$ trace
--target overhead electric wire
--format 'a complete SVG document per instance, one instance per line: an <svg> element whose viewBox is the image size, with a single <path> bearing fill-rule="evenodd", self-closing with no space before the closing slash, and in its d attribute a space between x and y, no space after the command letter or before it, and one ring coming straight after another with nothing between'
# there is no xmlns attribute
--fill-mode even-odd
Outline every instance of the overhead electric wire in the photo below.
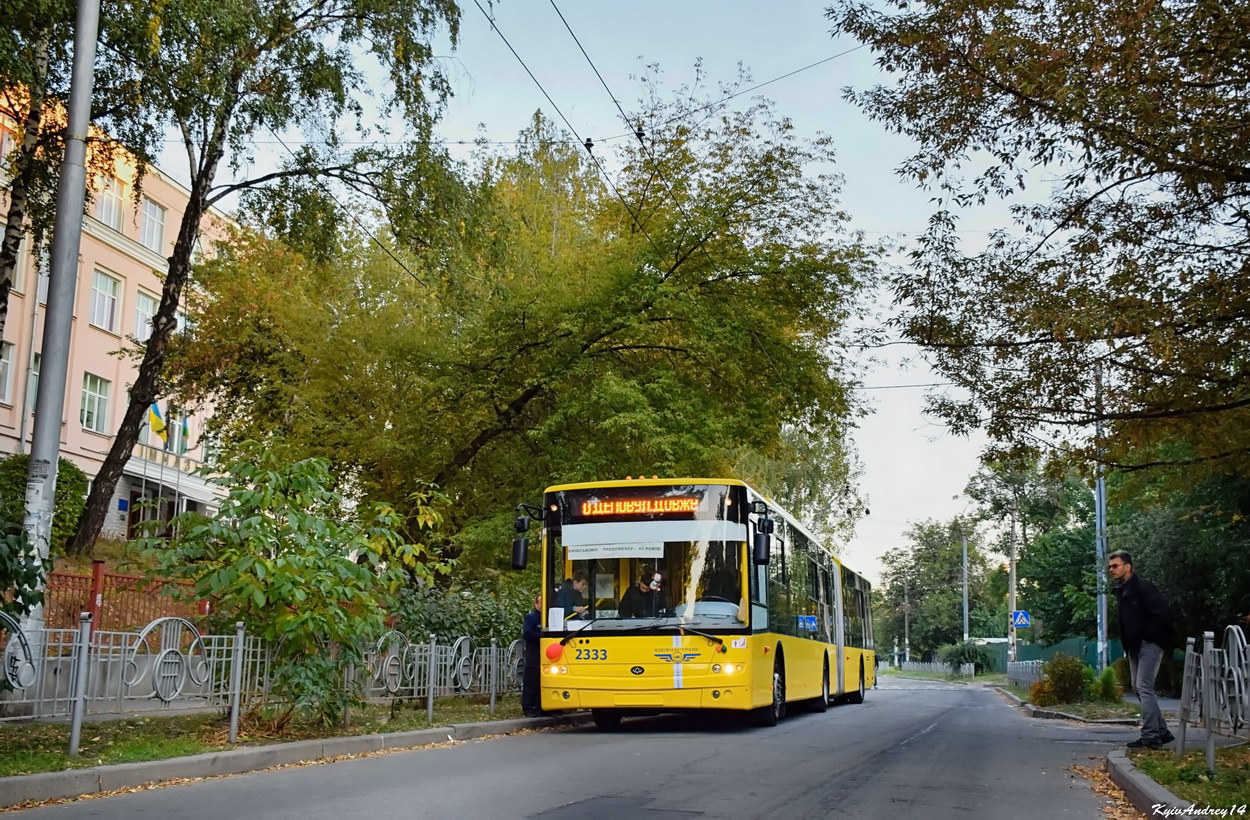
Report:
<svg viewBox="0 0 1250 820"><path fill-rule="evenodd" d="M631 125L629 117L616 97L613 93L595 64L555 2L555 0L548 0L588 63L620 114L627 128ZM641 150L651 163L652 167L669 193L669 197L687 223L693 223L692 217L687 212L683 202L679 199L656 159L646 144L641 124L635 126L634 135L637 139ZM715 270L716 264L701 241L698 242L698 249ZM691 235L698 241L697 231Z"/></svg>
<svg viewBox="0 0 1250 820"><path fill-rule="evenodd" d="M554 109L569 130L587 149L587 154L598 170L600 175L630 215L635 225L644 236L659 258L663 258L663 253L642 224L637 215L616 186L591 149L593 142L587 138L584 142L575 128L505 36L481 4L480 0L474 0L475 4L486 18L491 26Z"/></svg>

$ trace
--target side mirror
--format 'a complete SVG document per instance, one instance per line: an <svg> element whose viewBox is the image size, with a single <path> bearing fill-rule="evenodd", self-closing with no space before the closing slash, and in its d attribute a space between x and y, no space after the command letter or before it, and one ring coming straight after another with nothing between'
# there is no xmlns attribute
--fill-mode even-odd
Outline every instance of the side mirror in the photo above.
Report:
<svg viewBox="0 0 1250 820"><path fill-rule="evenodd" d="M515 518L514 528L516 533L521 534L525 534L529 529L531 522L529 515L522 515Z"/></svg>
<svg viewBox="0 0 1250 820"><path fill-rule="evenodd" d="M528 553L528 538L524 536L519 536L513 540L512 549L512 558L511 565L513 569L520 570L525 569L527 565Z"/></svg>
<svg viewBox="0 0 1250 820"><path fill-rule="evenodd" d="M757 565L766 565L770 563L771 535L774 529L774 523L771 518L761 517L757 522L756 530L753 541L753 562Z"/></svg>
<svg viewBox="0 0 1250 820"><path fill-rule="evenodd" d="M753 562L757 565L766 565L770 563L771 538L767 533L757 532L754 537L753 550Z"/></svg>

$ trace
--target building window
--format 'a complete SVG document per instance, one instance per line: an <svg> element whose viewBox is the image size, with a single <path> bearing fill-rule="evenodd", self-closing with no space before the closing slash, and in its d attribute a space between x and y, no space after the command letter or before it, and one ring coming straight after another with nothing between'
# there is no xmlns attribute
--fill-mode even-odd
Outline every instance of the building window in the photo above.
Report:
<svg viewBox="0 0 1250 820"><path fill-rule="evenodd" d="M31 235L27 232L21 238L14 267L11 276L11 290L15 293L24 293L27 268L30 257L29 249L32 241Z"/></svg>
<svg viewBox="0 0 1250 820"><path fill-rule="evenodd" d="M92 325L114 333L117 333L117 321L119 297L121 289L121 284L119 280L102 272L97 270L94 275L90 321Z"/></svg>
<svg viewBox="0 0 1250 820"><path fill-rule="evenodd" d="M38 262L37 269L37 299L40 304L46 304L48 295L48 289L50 278L50 270L51 262L49 249L45 246L41 251Z"/></svg>
<svg viewBox="0 0 1250 820"><path fill-rule="evenodd" d="M28 382L27 403L31 411L35 409L38 397L39 378L41 363L41 354L37 352L33 354Z"/></svg>
<svg viewBox="0 0 1250 820"><path fill-rule="evenodd" d="M107 412L111 385L109 381L89 373L84 373L80 418L81 424L84 429L99 433L107 433Z"/></svg>
<svg viewBox="0 0 1250 820"><path fill-rule="evenodd" d="M0 344L0 403L8 404L12 403L11 386L13 369L12 365L15 347L12 343L5 342Z"/></svg>
<svg viewBox="0 0 1250 820"><path fill-rule="evenodd" d="M8 129L0 128L0 182L7 184L11 179L11 165L9 159L9 155L16 147L16 141L12 133Z"/></svg>
<svg viewBox="0 0 1250 820"><path fill-rule="evenodd" d="M120 231L122 225L123 199L121 183L117 179L110 177L105 177L102 182L100 190L96 193L96 215L98 220L113 229Z"/></svg>
<svg viewBox="0 0 1250 820"><path fill-rule="evenodd" d="M150 199L143 197L140 218L140 242L146 247L158 253L163 251L166 209Z"/></svg>
<svg viewBox="0 0 1250 820"><path fill-rule="evenodd" d="M141 290L137 294L136 300L135 337L142 342L146 342L152 331L152 321L158 309L159 305L157 298Z"/></svg>

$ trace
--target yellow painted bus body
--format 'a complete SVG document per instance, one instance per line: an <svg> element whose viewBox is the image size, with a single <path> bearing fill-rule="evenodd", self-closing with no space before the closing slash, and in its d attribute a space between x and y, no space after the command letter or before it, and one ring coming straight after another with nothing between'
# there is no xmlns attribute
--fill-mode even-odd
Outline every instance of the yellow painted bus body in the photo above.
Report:
<svg viewBox="0 0 1250 820"><path fill-rule="evenodd" d="M609 611L637 573L638 559L599 558L579 564L556 539L543 538L544 584L544 637L540 640L540 687L543 710L592 709L626 714L697 710L762 711L772 706L774 669L782 674L784 704L822 704L840 697L858 701L875 682L875 656L870 647L843 645L843 628L827 625L828 642L814 632L806 635L783 634L754 624L767 618L767 602L748 601L746 595L768 585L766 567L756 568L752 562L749 535L755 525L739 510L741 534L717 543L723 553L732 549L742 595L738 618L731 629L720 632L705 623L690 629L676 620L657 621L650 634L620 634L612 630L621 624L609 615L584 624L571 619L552 629L559 614L553 607L560 578L572 578L579 566L594 576L592 598L601 611ZM561 510L566 492L586 508L613 502L620 509L660 509L653 493L665 493L673 508L681 505L671 497L677 487L731 491L740 502L761 498L743 482L721 479L671 479L598 482L549 487L544 496L546 510L562 519L548 518L548 528L567 533L583 520ZM803 533L828 575L836 574L839 581L803 605L827 607L820 621L842 623L842 580L847 571L829 552ZM802 527L769 500L770 514L784 521L791 543ZM700 586L689 566L674 568L692 592ZM634 521L624 520L611 532L631 532ZM871 642L870 612L860 615L867 620L867 643ZM662 558L656 558L654 569L665 565Z"/></svg>

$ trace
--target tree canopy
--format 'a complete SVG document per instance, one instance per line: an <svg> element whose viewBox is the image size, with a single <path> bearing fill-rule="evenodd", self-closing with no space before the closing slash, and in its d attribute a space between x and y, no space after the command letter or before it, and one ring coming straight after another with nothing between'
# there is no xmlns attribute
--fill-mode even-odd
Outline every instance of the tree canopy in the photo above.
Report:
<svg viewBox="0 0 1250 820"><path fill-rule="evenodd" d="M111 449L92 483L87 506L69 550L89 553L148 409L166 387L161 378L207 208L228 196L288 180L341 180L354 190L371 191L388 179L387 167L408 153L375 142L388 123L419 144L426 139L449 89L434 60L432 41L445 33L456 39L459 10L452 0L430 0L401 4L375 0L341 0L294 3L266 0L221 0L168 3L163 0L120 0L113 9L116 27L133 50L112 56L134 66L142 81L149 124L177 132L188 163L189 196L164 279L160 302ZM252 162L257 138L277 135L291 156L278 170L257 169ZM233 177L223 184L217 177L224 164ZM348 148L344 134L359 136L361 144Z"/></svg>
<svg viewBox="0 0 1250 820"><path fill-rule="evenodd" d="M224 445L250 437L284 441L298 451L330 454L373 497L400 499L417 486L437 485L455 504L448 518L462 550L498 556L507 540L498 524L519 500L532 500L547 483L632 474L733 474L745 451L778 452L789 428L811 431L828 461L813 467L810 483L835 474L846 484L845 433L857 407L848 390L855 377L838 344L844 324L873 269L872 251L846 232L834 177L811 177L809 168L832 157L827 140L800 141L766 103L691 117L687 97L664 103L656 95L638 115L648 138L613 157L592 156L539 115L512 153L487 154L432 181L421 196L441 203L438 213L417 206L395 226L400 242L381 247L369 238L347 236L334 258L324 263L257 234L243 237L204 271L205 302L180 358L180 391L215 402L215 428ZM598 162L621 169L606 182Z"/></svg>
<svg viewBox="0 0 1250 820"><path fill-rule="evenodd" d="M884 556L879 601L880 623L875 625L879 651L886 652L896 639L900 652L907 641L913 659L924 659L941 648L959 643L963 633L963 537L968 539L969 637L997 637L1005 633L1006 615L1005 598L995 593L1005 588L989 565L980 536L970 519L957 519L946 522L930 520L913 524L906 533L908 544L887 551Z"/></svg>
<svg viewBox="0 0 1250 820"><path fill-rule="evenodd" d="M906 338L923 345L943 374L967 390L968 401L933 399L933 406L959 430L980 426L1007 448L1036 445L1038 436L1084 445L1077 455L1131 468L1163 462L1213 463L1218 471L1243 472L1250 452L1250 372L1250 207L1250 109L1243 91L1250 76L1244 41L1250 8L1237 3L1054 0L1030 5L1001 2L893 2L886 5L840 0L827 10L836 32L847 32L871 46L893 83L844 92L873 117L920 146L899 171L933 190L936 209L927 232L893 282L901 309L898 328ZM1015 226L991 234L984 250L968 253L958 238L961 208L1010 198ZM1106 434L1095 442L1099 422Z"/></svg>

